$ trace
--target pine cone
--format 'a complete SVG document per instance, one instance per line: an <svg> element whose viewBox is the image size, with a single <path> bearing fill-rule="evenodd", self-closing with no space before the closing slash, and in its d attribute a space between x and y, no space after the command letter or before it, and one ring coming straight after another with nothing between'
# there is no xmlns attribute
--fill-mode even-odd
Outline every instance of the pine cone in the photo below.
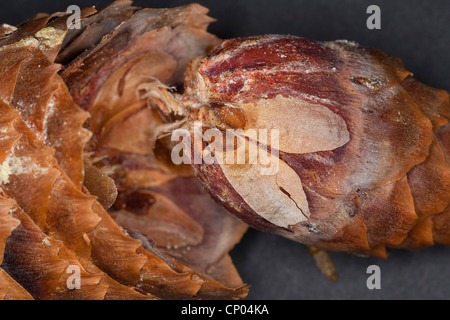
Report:
<svg viewBox="0 0 450 320"><path fill-rule="evenodd" d="M262 140L243 131L237 134L238 146L228 151L215 148L216 163L195 165L197 174L211 194L243 220L258 229L273 232L314 247L325 249L387 257L386 246L410 249L419 249L438 243L449 244L450 158L449 150L450 102L448 93L422 84L407 71L400 60L375 50L363 48L347 41L317 42L290 36L263 36L251 38L227 40L211 52L209 56L194 65L188 76L185 98L192 121L203 121L206 127L222 130L279 129L279 144L273 146L270 139ZM276 164L275 174L263 174L264 166L260 164L228 164L217 160L245 149L247 139Z"/></svg>
<svg viewBox="0 0 450 320"><path fill-rule="evenodd" d="M182 85L185 65L189 59L205 53L219 40L205 31L211 19L206 16L206 9L196 4L168 10L141 10L131 7L131 1L116 1L99 13L90 8L82 11L82 29L67 30L67 14L39 15L21 24L17 29L8 26L2 27L0 45L1 82L0 97L0 242L1 282L0 298L68 299L133 299L218 298L233 299L245 297L247 292L227 253L240 239L247 227L230 216L203 192L189 172L179 173L165 167L154 155L152 138L167 119L160 119L151 107L150 100L138 94L141 86L157 81L169 85ZM78 290L69 289L68 280L74 267L80 271L81 285ZM191 202L204 201L204 205L190 210ZM114 204L111 216L106 210Z"/></svg>

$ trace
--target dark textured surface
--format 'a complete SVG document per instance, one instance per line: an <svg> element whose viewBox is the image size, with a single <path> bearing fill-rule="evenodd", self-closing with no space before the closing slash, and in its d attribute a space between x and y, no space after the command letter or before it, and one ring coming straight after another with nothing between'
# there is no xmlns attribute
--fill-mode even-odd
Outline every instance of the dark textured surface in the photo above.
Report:
<svg viewBox="0 0 450 320"><path fill-rule="evenodd" d="M211 26L210 31L224 38L272 33L289 34L320 40L348 39L369 47L373 47L402 58L409 70L413 71L418 80L430 85L450 90L449 64L450 40L450 0L421 1L417 0L376 1L356 0L333 1L329 0L308 0L288 1L250 0L212 1L196 1L212 9L210 15L219 20ZM387 261L373 258L363 258L337 253L332 254L341 279L336 283L330 282L321 275L306 251L301 245L273 235L250 231L232 254L237 267L245 281L251 284L249 299L450 299L450 248L435 247L418 252L391 250L392 254ZM96 5L99 9L111 1L61 0L16 0L12 2L1 1L0 21L15 24L37 12L64 11L69 4L76 4L81 6ZM366 25L366 9L371 3L381 6L382 30L367 30ZM372 263L381 267L381 290L368 290L366 286L366 269ZM145 7L169 7L189 3L181 0L139 0L134 4Z"/></svg>

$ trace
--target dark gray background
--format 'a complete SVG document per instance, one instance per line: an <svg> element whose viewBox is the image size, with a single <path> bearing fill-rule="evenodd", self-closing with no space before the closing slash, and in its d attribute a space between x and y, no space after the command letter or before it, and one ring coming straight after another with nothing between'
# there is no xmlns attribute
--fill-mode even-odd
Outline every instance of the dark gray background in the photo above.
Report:
<svg viewBox="0 0 450 320"><path fill-rule="evenodd" d="M416 0L375 1L357 0L301 0L297 1L281 0L235 0L208 1L197 1L211 9L210 15L219 20L210 26L210 31L223 38L272 33L291 34L319 40L349 39L366 46L374 47L401 58L418 79L430 85L450 90L450 67L449 62L450 40L450 0ZM450 299L450 248L435 247L418 252L391 250L392 254L387 261L374 258L363 258L337 253L332 254L339 273L339 282L333 283L324 278L315 267L312 259L301 245L273 235L251 230L232 253L236 265L244 280L252 285L249 299ZM24 0L6 1L2 0L0 9L0 22L15 24L38 12L64 11L71 4L101 8L111 1L100 0ZM382 289L370 291L366 286L366 268L372 264L380 265L382 275ZM382 30L367 30L366 25L366 9L371 3L381 7ZM145 7L169 7L189 3L189 0L137 0L134 4Z"/></svg>

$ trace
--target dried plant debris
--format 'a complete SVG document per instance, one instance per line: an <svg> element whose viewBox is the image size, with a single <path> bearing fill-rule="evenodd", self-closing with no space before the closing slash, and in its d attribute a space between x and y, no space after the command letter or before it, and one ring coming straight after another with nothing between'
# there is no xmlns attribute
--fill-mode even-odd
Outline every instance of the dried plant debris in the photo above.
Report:
<svg viewBox="0 0 450 320"><path fill-rule="evenodd" d="M118 1L98 14L88 9L82 12L83 31L67 35L66 14L41 15L21 24L15 32L12 28L3 28L0 43L0 64L5 72L1 74L0 107L0 179L2 228L0 234L2 242L2 298L17 297L43 299L185 299L200 298L233 299L246 297L247 288L228 259L228 251L242 236L246 226L230 217L234 224L222 224L225 244L212 242L201 232L200 242L220 248L220 253L206 262L193 262L197 257L183 259L198 270L198 273L156 246L144 229L127 232L117 224L105 210L114 203L117 190L110 177L99 168L94 167L98 135L111 119L119 113L140 104L147 110L147 101L136 95L138 85L156 77L169 84L182 83L183 65L194 56L204 53L215 44L216 38L205 31L211 19L206 16L207 9L194 5L168 10L135 10L128 1ZM97 76L103 72L97 68L99 62L107 60L114 63L107 66L102 80L97 79L89 92L89 98L95 98L109 77L114 82L115 69L139 61L152 62L161 55L172 56L176 67L167 71L161 66L160 73L172 72L171 79L160 78L158 73L143 71L142 77L118 80L124 85L117 93L125 99L112 106L113 110L94 109L73 99L82 96L73 92L85 84L85 77ZM81 290L70 290L66 283L69 276L68 267L79 268L81 276ZM60 76L70 74L70 70L79 62L91 69L82 71L84 77L67 79ZM147 133L145 126L154 120L145 118L138 136L143 138ZM203 220L194 216L199 222L192 220L205 234L209 232ZM121 53L122 57L111 58L109 49ZM120 156L121 150L117 149L103 155ZM135 32L125 40L120 36L131 31ZM161 41L167 37L167 47L161 46ZM227 214L212 202L220 212L215 215ZM230 274L230 270L235 270L229 280L224 274ZM119 117L115 118L118 124L125 120ZM92 126L100 118L106 121ZM62 66L56 62L70 61ZM186 48L190 38L194 41ZM157 52L153 48L164 48ZM97 62L90 66L89 61Z"/></svg>
<svg viewBox="0 0 450 320"><path fill-rule="evenodd" d="M229 260L228 252L241 238L248 227L230 216L203 191L188 168L181 178L177 172L171 172L157 159L154 148L159 156L170 151L156 144L157 134L165 122L151 106L156 102L146 98L145 94L139 95L139 91L153 86L156 81L172 86L181 86L183 82L182 76L188 61L200 55L205 55L219 40L204 31L211 19L204 15L206 11L197 4L173 10L147 10L139 12L140 16L123 24L93 50L66 66L62 74L82 107L90 111L89 128L95 134L89 145L93 167L108 173L115 181L120 193L111 213L115 220L133 236L148 239L160 250L176 258L200 273L222 280L227 275L230 279L223 282L237 287L244 286L232 263L223 263ZM120 49L115 52L115 57L100 64L96 56L107 56L112 46ZM122 34L132 29L140 39L123 39ZM136 26L144 18L153 22L141 30ZM82 64L83 72L71 73L74 65ZM95 78L99 70L109 70L100 78ZM98 87L96 92L85 88ZM222 263L223 268L218 268L217 263ZM106 183L91 183L104 186ZM163 26L155 29L154 25ZM101 186L101 190L109 189Z"/></svg>

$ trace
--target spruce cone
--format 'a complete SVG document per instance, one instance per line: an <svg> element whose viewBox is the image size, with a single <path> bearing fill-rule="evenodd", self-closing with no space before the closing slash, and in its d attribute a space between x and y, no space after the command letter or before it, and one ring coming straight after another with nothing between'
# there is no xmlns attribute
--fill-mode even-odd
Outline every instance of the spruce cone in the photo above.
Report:
<svg viewBox="0 0 450 320"><path fill-rule="evenodd" d="M67 30L67 14L39 15L21 24L17 29L7 26L1 28L0 63L3 72L0 76L0 249L0 298L68 299L187 299L196 298L235 299L245 297L247 292L227 253L240 239L247 227L230 216L201 190L190 172L175 172L156 159L153 149L154 137L167 120L159 118L152 108L150 100L139 94L140 88L155 82L173 86L182 84L184 68L188 60L205 53L217 43L217 38L204 31L212 20L206 16L206 9L196 4L168 10L138 10L125 0L115 2L101 12L90 9L82 10L82 29ZM73 267L80 271L81 287L73 291L68 285ZM202 206L191 208L193 202L204 202ZM106 210L114 204L111 216Z"/></svg>
<svg viewBox="0 0 450 320"><path fill-rule="evenodd" d="M450 138L450 100L447 92L429 87L416 80L400 61L375 50L363 48L347 41L317 42L290 36L264 36L244 39L227 40L211 52L209 56L192 67L186 89L191 120L202 120L208 128L227 129L279 129L279 142L277 146L270 145L271 140L249 135L246 130L236 134L238 146L228 152L221 150L215 154L216 164L196 164L197 174L211 194L243 220L258 229L273 232L314 247L325 249L387 257L386 246L414 249L420 249L437 243L449 244L450 158L449 148ZM268 154L277 166L276 174L262 174L264 166L260 164L220 164L218 160L245 148L246 139Z"/></svg>

